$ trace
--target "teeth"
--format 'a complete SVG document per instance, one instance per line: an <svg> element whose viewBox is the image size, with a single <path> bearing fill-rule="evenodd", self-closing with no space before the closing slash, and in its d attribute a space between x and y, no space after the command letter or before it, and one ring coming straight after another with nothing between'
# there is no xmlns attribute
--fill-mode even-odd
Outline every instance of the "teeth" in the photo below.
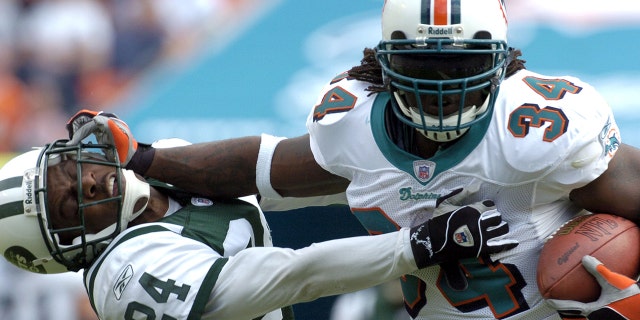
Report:
<svg viewBox="0 0 640 320"><path fill-rule="evenodd" d="M108 182L108 189L110 193L111 191L111 196L114 196L115 192L114 188L115 182L115 177L111 177Z"/></svg>

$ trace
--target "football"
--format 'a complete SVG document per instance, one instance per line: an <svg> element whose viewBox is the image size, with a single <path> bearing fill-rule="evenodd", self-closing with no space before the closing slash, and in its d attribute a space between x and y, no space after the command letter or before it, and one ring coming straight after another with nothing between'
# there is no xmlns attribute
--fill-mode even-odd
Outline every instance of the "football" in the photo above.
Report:
<svg viewBox="0 0 640 320"><path fill-rule="evenodd" d="M600 294L600 287L595 278L581 265L581 258L585 255L593 256L602 262L611 270L635 279L640 271L640 230L635 223L622 217L606 214L589 214L572 219L563 225L548 238L542 249L537 267L537 282L539 290L543 297L547 299L558 299L591 302L597 300Z"/></svg>

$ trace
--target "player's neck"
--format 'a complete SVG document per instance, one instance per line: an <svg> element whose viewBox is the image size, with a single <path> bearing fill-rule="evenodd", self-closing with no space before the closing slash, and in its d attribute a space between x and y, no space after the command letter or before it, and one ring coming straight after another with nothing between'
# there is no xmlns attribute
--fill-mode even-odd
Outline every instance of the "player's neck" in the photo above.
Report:
<svg viewBox="0 0 640 320"><path fill-rule="evenodd" d="M146 208L143 213L131 222L129 223L129 227L140 224L145 223L157 221L164 217L169 205L167 196L166 196L161 193L155 188L151 187L151 192L149 201Z"/></svg>
<svg viewBox="0 0 640 320"><path fill-rule="evenodd" d="M410 153L425 159L431 158L439 151L453 144L455 141L447 142L437 142L429 139L415 129L399 121L396 117L392 115L390 107L387 111L385 120L386 130L389 137L398 147Z"/></svg>
<svg viewBox="0 0 640 320"><path fill-rule="evenodd" d="M416 132L415 139L414 143L415 147L412 153L413 153L422 158L428 159L434 156L441 148L446 143L438 142L434 141L427 138L423 135Z"/></svg>

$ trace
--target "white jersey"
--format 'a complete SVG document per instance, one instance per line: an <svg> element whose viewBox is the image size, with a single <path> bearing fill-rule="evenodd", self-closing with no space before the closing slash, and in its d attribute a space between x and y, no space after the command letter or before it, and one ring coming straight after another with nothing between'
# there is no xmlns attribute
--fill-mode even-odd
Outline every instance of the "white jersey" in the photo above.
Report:
<svg viewBox="0 0 640 320"><path fill-rule="evenodd" d="M350 180L346 195L353 213L371 234L384 233L419 224L430 218L437 198L461 187L474 191L462 205L485 199L494 200L505 221L509 223L511 237L519 240L519 247L490 257L490 261L471 259L461 261L467 273L468 289L452 290L444 280L439 265L424 269L402 279L406 306L410 314L417 319L535 319L558 318L557 313L545 304L536 286L536 264L544 239L564 222L580 212L569 200L569 192L592 181L605 171L620 142L620 135L609 106L590 85L571 77L550 77L523 70L503 81L492 116L473 126L459 141L428 159L419 158L397 147L386 134L384 119L389 107L389 93L372 94L365 90L369 83L354 80L337 78L325 88L320 100L308 118L307 125L311 138L311 147L317 162L325 169Z"/></svg>
<svg viewBox="0 0 640 320"><path fill-rule="evenodd" d="M176 194L183 206L172 204L178 210L158 222L142 224L126 230L115 238L85 273L85 284L92 306L102 320L143 319L208 319L269 320L294 319L291 307L280 307L313 300L323 296L344 294L390 281L416 269L407 229L379 236L375 240L368 236L326 241L297 250L271 247L270 231L254 197L250 204L239 200L212 201L201 198L189 198Z"/></svg>
<svg viewBox="0 0 640 320"><path fill-rule="evenodd" d="M272 246L270 234L262 213L255 205L239 200L216 201L200 198L191 198L190 203L158 222L140 225L126 230L118 236L85 274L85 283L92 305L101 319L213 319L215 308L222 309L225 299L212 294L221 271L231 257L250 247ZM291 314L290 307L283 310L276 310L261 319L289 319ZM214 305L210 297L216 297Z"/></svg>

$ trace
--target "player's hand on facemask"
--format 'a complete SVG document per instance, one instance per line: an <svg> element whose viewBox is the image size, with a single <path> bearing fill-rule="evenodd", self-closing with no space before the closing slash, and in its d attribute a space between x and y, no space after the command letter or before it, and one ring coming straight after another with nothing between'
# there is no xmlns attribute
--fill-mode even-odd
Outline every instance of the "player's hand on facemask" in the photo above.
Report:
<svg viewBox="0 0 640 320"><path fill-rule="evenodd" d="M127 124L114 114L100 111L81 110L77 113L67 122L66 126L70 140L67 145L75 145L91 135L95 135L96 143L114 145L117 152L117 158L122 166L132 169L137 172L143 174L150 162L149 156L153 155L146 152L144 158L138 150L141 145L134 138ZM149 145L144 145L145 151L154 151ZM116 160L116 154L106 154L112 160Z"/></svg>
<svg viewBox="0 0 640 320"><path fill-rule="evenodd" d="M590 320L597 320L640 319L640 287L637 281L620 274L611 271L597 259L591 256L584 256L582 259L583 266L596 278L602 289L599 299L593 302L587 303L578 302L578 301L550 299L546 301L564 317L576 318L582 316Z"/></svg>
<svg viewBox="0 0 640 320"><path fill-rule="evenodd" d="M490 199L463 206L455 205L456 201L466 195L462 189L457 189L450 194L439 199L440 203L435 210L433 218L420 225L411 228L411 245L418 267L422 268L444 262L476 257L488 254L496 253L513 248L518 245L518 241L507 237L509 230L507 223L502 220L501 214L497 211L494 203Z"/></svg>

